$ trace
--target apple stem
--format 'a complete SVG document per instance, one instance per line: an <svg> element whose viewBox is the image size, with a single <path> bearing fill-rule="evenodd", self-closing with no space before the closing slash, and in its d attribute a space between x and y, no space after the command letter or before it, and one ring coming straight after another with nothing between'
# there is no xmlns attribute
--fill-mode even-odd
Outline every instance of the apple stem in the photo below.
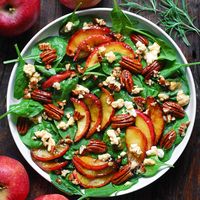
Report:
<svg viewBox="0 0 200 200"><path fill-rule="evenodd" d="M16 9L12 7L11 8L10 6L9 11L11 14L15 12Z"/></svg>
<svg viewBox="0 0 200 200"><path fill-rule="evenodd" d="M0 184L0 190L8 189L7 188L7 187L3 185Z"/></svg>

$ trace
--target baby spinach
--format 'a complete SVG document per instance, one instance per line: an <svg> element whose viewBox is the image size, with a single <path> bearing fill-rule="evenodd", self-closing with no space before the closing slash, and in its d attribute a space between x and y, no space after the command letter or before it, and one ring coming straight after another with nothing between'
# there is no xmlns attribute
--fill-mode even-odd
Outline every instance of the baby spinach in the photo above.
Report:
<svg viewBox="0 0 200 200"><path fill-rule="evenodd" d="M39 49L38 44L41 43L49 43L52 47L52 48L56 49L57 58L55 62L54 60L53 67L55 67L60 63L64 56L65 56L66 52L67 41L64 39L58 36L51 36L53 37L48 37L40 41L36 44L33 47L31 51L31 55L39 55L42 51ZM37 58L35 59L37 63L42 63L41 59L39 58Z"/></svg>
<svg viewBox="0 0 200 200"><path fill-rule="evenodd" d="M31 118L37 115L42 112L44 108L43 107L40 103L33 100L23 99L22 100L20 103L16 104L10 106L9 111L0 116L0 120L1 119L8 115L8 114L12 114L23 117L27 118Z"/></svg>
<svg viewBox="0 0 200 200"><path fill-rule="evenodd" d="M53 185L61 191L71 196L72 195L77 195L82 196L83 194L83 193L78 185L75 185L69 181L67 177L65 178L61 177L61 176L56 174L53 172L51 172L50 175L51 181ZM58 183L57 179L58 180L59 178L60 182Z"/></svg>
<svg viewBox="0 0 200 200"><path fill-rule="evenodd" d="M120 90L119 92L114 92L114 99L124 99L126 101L132 101L132 97L128 94L129 93L124 90Z"/></svg>
<svg viewBox="0 0 200 200"><path fill-rule="evenodd" d="M52 76L56 74L56 70L53 68L47 70L44 66L40 65L35 65L36 70L42 74L44 76L48 77Z"/></svg>
<svg viewBox="0 0 200 200"><path fill-rule="evenodd" d="M24 64L25 66L25 61L23 59L21 55L18 47L17 44L15 45L16 51L17 53L19 58L18 65L16 71L16 76L14 86L14 97L17 99L19 99L23 97L24 95L24 90L28 85L28 80L23 70Z"/></svg>

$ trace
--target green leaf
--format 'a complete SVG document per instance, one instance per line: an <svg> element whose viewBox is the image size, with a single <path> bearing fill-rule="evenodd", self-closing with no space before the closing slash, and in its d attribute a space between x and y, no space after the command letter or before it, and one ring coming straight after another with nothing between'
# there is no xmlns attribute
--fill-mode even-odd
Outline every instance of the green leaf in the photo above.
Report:
<svg viewBox="0 0 200 200"><path fill-rule="evenodd" d="M19 99L23 97L24 95L24 90L28 85L28 80L23 70L24 64L25 66L25 62L22 58L19 50L17 45L16 43L15 48L19 58L18 65L16 71L16 76L14 86L14 97L17 99Z"/></svg>
<svg viewBox="0 0 200 200"><path fill-rule="evenodd" d="M42 112L44 108L43 107L40 103L33 100L23 99L20 103L16 104L10 106L9 111L0 116L0 120L1 119L3 118L9 114L15 114L15 115L27 118L31 118L37 115Z"/></svg>
<svg viewBox="0 0 200 200"><path fill-rule="evenodd" d="M50 174L51 181L53 185L61 191L71 196L72 195L81 195L79 196L83 195L83 194L79 186L73 184L66 178L68 177L64 178L62 177L53 173L52 171ZM60 183L57 182L58 179L62 182Z"/></svg>
<svg viewBox="0 0 200 200"><path fill-rule="evenodd" d="M39 65L35 65L36 70L38 71L43 75L47 77L48 77L52 76L56 74L56 70L53 68L52 68L48 70L44 67L46 66Z"/></svg>

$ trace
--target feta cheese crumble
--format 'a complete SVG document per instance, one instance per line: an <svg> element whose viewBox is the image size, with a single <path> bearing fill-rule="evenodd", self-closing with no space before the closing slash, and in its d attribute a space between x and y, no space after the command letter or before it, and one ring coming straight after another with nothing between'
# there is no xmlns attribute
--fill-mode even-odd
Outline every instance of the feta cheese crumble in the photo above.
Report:
<svg viewBox="0 0 200 200"><path fill-rule="evenodd" d="M29 77L32 77L35 72L36 72L35 67L34 65L30 64L25 64L23 68L24 73Z"/></svg>
<svg viewBox="0 0 200 200"><path fill-rule="evenodd" d="M69 21L65 26L64 28L64 32L66 32L67 33L71 31L73 26L74 26L74 23L73 23Z"/></svg>
<svg viewBox="0 0 200 200"><path fill-rule="evenodd" d="M149 158L145 158L147 159L144 159L143 163L146 167L146 165L152 166L156 164L155 160Z"/></svg>
<svg viewBox="0 0 200 200"><path fill-rule="evenodd" d="M84 95L90 92L89 89L79 84L77 84L75 89L73 91L74 94L79 96L77 97L80 99L84 97Z"/></svg>
<svg viewBox="0 0 200 200"><path fill-rule="evenodd" d="M142 153L140 146L139 148L138 144L131 144L129 150L129 151L135 155L135 156L139 157L143 152Z"/></svg>
<svg viewBox="0 0 200 200"><path fill-rule="evenodd" d="M105 56L109 63L113 63L116 59L116 58L115 54L111 51L107 53L106 52Z"/></svg>
<svg viewBox="0 0 200 200"><path fill-rule="evenodd" d="M157 156L161 158L165 157L164 156L164 151L162 149L158 149L156 146L152 146L150 150L146 151L146 155L149 156Z"/></svg>
<svg viewBox="0 0 200 200"><path fill-rule="evenodd" d="M105 162L106 161L107 161L111 159L111 155L108 153L104 153L106 154L98 155L98 159Z"/></svg>
<svg viewBox="0 0 200 200"><path fill-rule="evenodd" d="M160 47L155 41L154 44L149 46L148 47L149 51L146 51L144 57L145 61L146 59L147 65L149 65L154 62L154 61L158 59L158 55L160 52Z"/></svg>
<svg viewBox="0 0 200 200"><path fill-rule="evenodd" d="M114 130L109 130L108 129L107 134L110 140L112 145L119 145L120 143L120 137L117 137L117 132Z"/></svg>
<svg viewBox="0 0 200 200"><path fill-rule="evenodd" d="M125 101L124 104L125 108L126 106L126 111L132 116L136 117L137 115L135 110L133 106L133 103L128 101Z"/></svg>
<svg viewBox="0 0 200 200"><path fill-rule="evenodd" d="M124 105L124 100L122 99L117 99L117 100L112 102L111 105L113 108L118 108L119 109L123 107Z"/></svg>
<svg viewBox="0 0 200 200"><path fill-rule="evenodd" d="M184 94L183 90L179 90L177 94L176 99L179 105L183 107L184 106L188 104L190 100L190 99L189 95Z"/></svg>
<svg viewBox="0 0 200 200"><path fill-rule="evenodd" d="M56 89L56 90L60 90L61 88L60 83L58 82L54 82L56 83L53 83L52 87Z"/></svg>

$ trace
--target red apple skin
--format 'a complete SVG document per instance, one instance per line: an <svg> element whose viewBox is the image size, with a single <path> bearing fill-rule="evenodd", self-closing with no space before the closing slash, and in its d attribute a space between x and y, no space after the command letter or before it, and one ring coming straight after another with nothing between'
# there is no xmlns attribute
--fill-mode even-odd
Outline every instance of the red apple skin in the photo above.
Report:
<svg viewBox="0 0 200 200"><path fill-rule="evenodd" d="M1 0L0 3L0 35L8 37L10 37L18 35L24 32L30 28L36 21L39 15L40 11L40 0L29 0ZM10 12L9 11L5 9L8 5L12 7L14 11Z"/></svg>
<svg viewBox="0 0 200 200"><path fill-rule="evenodd" d="M69 200L69 199L63 196L64 195L56 194L46 194L48 195L43 195L36 198L33 200Z"/></svg>
<svg viewBox="0 0 200 200"><path fill-rule="evenodd" d="M0 189L0 199L3 200L24 200L26 199L29 192L30 187L28 174L22 164L18 161L12 158L5 156L0 156L0 186L2 186L6 188L7 189Z"/></svg>
<svg viewBox="0 0 200 200"><path fill-rule="evenodd" d="M81 9L86 8L92 7L99 3L101 0L60 0L60 3L67 7L68 8L69 8L73 10L74 9L78 6L81 1L82 3L82 5L80 7Z"/></svg>

